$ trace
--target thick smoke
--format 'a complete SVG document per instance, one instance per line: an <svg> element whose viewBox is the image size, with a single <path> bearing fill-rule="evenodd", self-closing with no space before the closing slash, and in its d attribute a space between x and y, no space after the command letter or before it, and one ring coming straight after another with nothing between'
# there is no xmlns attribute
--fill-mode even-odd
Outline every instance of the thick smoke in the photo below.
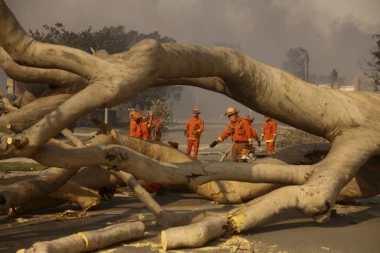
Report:
<svg viewBox="0 0 380 253"><path fill-rule="evenodd" d="M240 46L244 54L275 67L281 67L288 50L293 47L302 47L308 50L310 58L310 73L329 75L332 69L337 68L341 76L345 76L349 83L360 70L358 62L364 57L369 57L368 51L375 45L370 35L380 32L380 19L375 10L380 10L380 2L376 0L358 1L354 0L316 1L234 0L225 1L213 0L130 0L126 1L112 0L91 0L85 1L63 0L59 1L41 0L8 0L7 3L25 29L41 29L44 24L52 25L57 22L61 22L70 30L79 31L91 26L96 30L109 25L123 25L127 28L146 33L158 30L162 34L173 38L182 43L212 46L218 43L234 43ZM215 113L216 110L236 104L229 99L206 91L200 91L197 97L198 105L204 112L204 117L217 117L223 112ZM184 95L183 101L176 106L175 111L178 117L190 115L192 107L196 106L195 89L191 87ZM214 98L214 104L209 105L210 97ZM248 111L243 106L239 105L241 110ZM4 77L0 82L5 83Z"/></svg>

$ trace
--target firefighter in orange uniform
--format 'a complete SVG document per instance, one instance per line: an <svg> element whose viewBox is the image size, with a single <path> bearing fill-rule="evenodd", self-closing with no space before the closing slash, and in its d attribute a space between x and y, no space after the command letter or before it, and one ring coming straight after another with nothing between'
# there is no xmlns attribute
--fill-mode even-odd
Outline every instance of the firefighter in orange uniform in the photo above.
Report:
<svg viewBox="0 0 380 253"><path fill-rule="evenodd" d="M189 119L186 125L184 132L185 137L187 137L187 147L186 154L189 156L193 147L193 157L197 160L198 150L200 142L201 133L203 132L204 128L204 122L199 116L200 112L201 113L199 109L195 108L193 110L193 117Z"/></svg>
<svg viewBox="0 0 380 253"><path fill-rule="evenodd" d="M129 113L130 125L130 129L129 134L131 137L135 137L137 128L137 124L135 120L134 119L133 114L134 116L134 111L132 111Z"/></svg>
<svg viewBox="0 0 380 253"><path fill-rule="evenodd" d="M263 128L263 130L261 135L261 139L263 142L264 138L265 138L267 153L272 155L274 150L276 137L277 131L277 123L268 116L264 116L266 121L265 122Z"/></svg>
<svg viewBox="0 0 380 253"><path fill-rule="evenodd" d="M133 120L136 122L137 126L134 137L137 137L146 140L148 140L149 136L149 133L148 128L146 124L143 120L143 117L141 113L137 111L133 113Z"/></svg>
<svg viewBox="0 0 380 253"><path fill-rule="evenodd" d="M247 120L247 121L250 125L250 127L251 137L257 141L259 147L261 146L261 142L258 136L256 131L253 127L252 124L254 121L254 117L252 116L247 116L243 119Z"/></svg>
<svg viewBox="0 0 380 253"><path fill-rule="evenodd" d="M149 133L147 124L144 122L142 114L137 111L133 113L133 118L137 125L137 127L135 137L137 137L144 140L148 140L149 138ZM157 193L155 194L160 195L164 194L165 190L163 186L163 185L155 183L149 182L148 182L145 187L146 190L150 193Z"/></svg>
<svg viewBox="0 0 380 253"><path fill-rule="evenodd" d="M251 129L249 123L245 120L239 117L238 113L240 112L234 107L229 107L226 111L225 115L229 117L230 123L222 134L215 141L210 144L210 148L213 148L219 143L231 136L233 143L231 154L231 161L238 162L238 154L247 154L252 147L252 142Z"/></svg>
<svg viewBox="0 0 380 253"><path fill-rule="evenodd" d="M161 140L162 136L162 128L163 126L161 121L159 117L154 116L154 112L152 110L148 110L148 115L145 121L146 121L148 127L149 133L149 139L156 140Z"/></svg>

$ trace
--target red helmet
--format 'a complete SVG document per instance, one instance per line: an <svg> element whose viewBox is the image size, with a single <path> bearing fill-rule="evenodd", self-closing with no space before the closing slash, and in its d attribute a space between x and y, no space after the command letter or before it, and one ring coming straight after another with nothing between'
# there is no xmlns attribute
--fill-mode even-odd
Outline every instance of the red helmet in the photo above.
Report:
<svg viewBox="0 0 380 253"><path fill-rule="evenodd" d="M254 117L249 115L250 116L246 116L245 118L248 122L252 123L254 121Z"/></svg>
<svg viewBox="0 0 380 253"><path fill-rule="evenodd" d="M197 108L195 108L192 110L193 114L201 114L201 111Z"/></svg>
<svg viewBox="0 0 380 253"><path fill-rule="evenodd" d="M233 115L239 113L239 110L234 107L228 107L226 111L225 116L228 116Z"/></svg>
<svg viewBox="0 0 380 253"><path fill-rule="evenodd" d="M140 118L144 118L143 117L141 113L137 111L138 112L134 112L133 115L133 119L135 120Z"/></svg>

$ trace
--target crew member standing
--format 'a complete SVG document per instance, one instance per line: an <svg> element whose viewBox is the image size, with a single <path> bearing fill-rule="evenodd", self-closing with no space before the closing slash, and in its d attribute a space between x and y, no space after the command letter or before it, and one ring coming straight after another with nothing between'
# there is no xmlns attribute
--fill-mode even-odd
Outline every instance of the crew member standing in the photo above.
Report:
<svg viewBox="0 0 380 253"><path fill-rule="evenodd" d="M134 111L130 111L129 115L130 123L130 128L129 135L132 137L136 137L137 125L136 121L134 119Z"/></svg>
<svg viewBox="0 0 380 253"><path fill-rule="evenodd" d="M256 131L253 127L252 124L254 121L254 117L252 116L246 116L244 119L249 123L250 127L251 137L257 141L259 147L261 146L261 142L258 136Z"/></svg>
<svg viewBox="0 0 380 253"><path fill-rule="evenodd" d="M146 124L143 120L143 117L141 113L137 111L133 113L133 118L137 125L136 131L134 137L137 137L144 140L148 140L149 138L149 133L148 128Z"/></svg>
<svg viewBox="0 0 380 253"><path fill-rule="evenodd" d="M277 132L277 123L268 116L264 116L266 121L265 121L262 132L261 137L262 142L264 139L265 138L267 153L272 155L275 147L275 143Z"/></svg>
<svg viewBox="0 0 380 253"><path fill-rule="evenodd" d="M213 148L219 143L231 136L233 143L231 154L231 161L235 162L239 162L238 157L239 154L247 154L252 147L252 140L251 131L249 123L245 120L239 117L238 113L240 112L234 107L229 107L226 111L225 115L229 117L230 123L222 134L215 141L210 144L210 147Z"/></svg>
<svg viewBox="0 0 380 253"><path fill-rule="evenodd" d="M200 110L194 107L193 112L193 117L189 119L186 125L184 132L185 137L187 137L187 146L186 155L190 155L192 148L193 150L193 157L197 160L198 150L200 142L201 133L203 132L204 128L204 122L199 116L199 114L201 114Z"/></svg>
<svg viewBox="0 0 380 253"><path fill-rule="evenodd" d="M137 126L135 137L137 137L144 140L148 140L149 138L149 133L147 124L144 122L142 114L137 111L133 113L133 118L136 122ZM145 187L146 190L150 193L156 193L157 195L164 194L165 190L163 186L163 185L155 183L149 182L148 182Z"/></svg>

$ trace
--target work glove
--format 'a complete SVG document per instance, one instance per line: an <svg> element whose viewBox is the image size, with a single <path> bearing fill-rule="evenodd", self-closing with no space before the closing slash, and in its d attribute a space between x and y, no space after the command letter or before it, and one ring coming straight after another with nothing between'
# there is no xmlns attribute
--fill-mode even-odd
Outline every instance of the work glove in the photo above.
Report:
<svg viewBox="0 0 380 253"><path fill-rule="evenodd" d="M209 148L213 148L219 143L217 141L213 141L209 146L211 147Z"/></svg>
<svg viewBox="0 0 380 253"><path fill-rule="evenodd" d="M257 143L260 148L261 144L260 138L257 142Z"/></svg>
<svg viewBox="0 0 380 253"><path fill-rule="evenodd" d="M277 140L276 139L276 135L273 136L273 141Z"/></svg>
<svg viewBox="0 0 380 253"><path fill-rule="evenodd" d="M187 137L188 130L185 130L184 132L184 136Z"/></svg>
<svg viewBox="0 0 380 253"><path fill-rule="evenodd" d="M261 141L264 141L264 135L261 136Z"/></svg>

